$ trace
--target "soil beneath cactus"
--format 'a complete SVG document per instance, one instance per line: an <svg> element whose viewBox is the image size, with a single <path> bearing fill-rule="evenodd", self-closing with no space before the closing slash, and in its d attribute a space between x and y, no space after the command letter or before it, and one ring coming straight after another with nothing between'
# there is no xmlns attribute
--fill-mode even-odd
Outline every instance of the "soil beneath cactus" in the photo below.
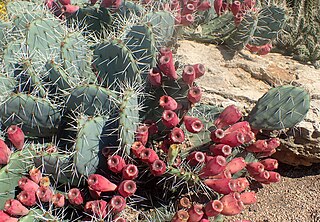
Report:
<svg viewBox="0 0 320 222"><path fill-rule="evenodd" d="M276 53L271 53L262 57L252 55L245 51L231 60L226 49L217 46L201 44L189 41L180 41L177 51L176 59L180 65L202 63L207 67L207 73L198 82L204 91L204 101L222 106L226 106L230 104L235 104L245 112L250 110L256 100L262 96L270 87L282 84L293 83L297 82L309 86L317 91L320 89L320 71L315 69L309 65L296 62L289 57ZM276 184L266 185L253 184L251 189L257 191L258 203L246 207L246 208L241 214L234 217L227 217L225 221L230 222L241 219L245 219L255 222L320 222L320 164L314 164L308 167L294 166L284 164L280 164L278 171L282 176L282 181ZM299 158L295 159L287 159L283 156L281 160L286 163L290 162L294 165L300 165ZM313 102L319 103L318 99Z"/></svg>

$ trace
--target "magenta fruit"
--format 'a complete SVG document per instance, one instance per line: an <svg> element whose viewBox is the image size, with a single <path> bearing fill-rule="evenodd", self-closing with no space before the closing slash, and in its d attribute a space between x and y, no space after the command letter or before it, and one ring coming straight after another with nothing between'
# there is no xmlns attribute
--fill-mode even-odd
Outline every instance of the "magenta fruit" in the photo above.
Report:
<svg viewBox="0 0 320 222"><path fill-rule="evenodd" d="M83 204L84 201L82 192L77 188L73 188L71 189L70 189L67 195L68 197L68 201L71 203L69 204L75 205L79 205Z"/></svg>
<svg viewBox="0 0 320 222"><path fill-rule="evenodd" d="M187 130L188 131L192 133L198 133L202 130L204 126L202 122L197 118L189 116L184 116L183 120L186 128Z"/></svg>
<svg viewBox="0 0 320 222"><path fill-rule="evenodd" d="M172 128L178 125L179 123L179 119L177 115L174 111L169 110L165 110L162 115L162 123L168 128Z"/></svg>
<svg viewBox="0 0 320 222"><path fill-rule="evenodd" d="M165 162L161 161L163 160L157 159L159 160L155 160L150 166L150 169L151 173L155 176L160 176L164 174L166 170L166 166Z"/></svg>
<svg viewBox="0 0 320 222"><path fill-rule="evenodd" d="M108 162L107 160L108 169L115 173L120 173L126 165L125 161L122 157L118 155L114 155L114 156L109 157Z"/></svg>
<svg viewBox="0 0 320 222"><path fill-rule="evenodd" d="M165 95L163 96L161 96L159 102L159 106L165 110L172 110L172 111L177 109L178 105L176 101L176 100L169 96Z"/></svg>
<svg viewBox="0 0 320 222"><path fill-rule="evenodd" d="M128 164L127 166L123 168L122 173L122 175L123 179L130 180L132 180L138 177L138 173L139 173L137 166L133 164Z"/></svg>
<svg viewBox="0 0 320 222"><path fill-rule="evenodd" d="M108 179L98 174L91 174L88 178L87 182L88 182L89 187L93 189L94 190L101 192L105 192L112 191L116 190L117 186L109 181Z"/></svg>
<svg viewBox="0 0 320 222"><path fill-rule="evenodd" d="M22 150L24 144L25 136L22 130L16 125L11 125L7 130L7 132L8 138L11 142L16 148L18 150Z"/></svg>
<svg viewBox="0 0 320 222"><path fill-rule="evenodd" d="M125 197L125 198L133 195L136 191L137 187L136 188L136 183L132 180L125 180L121 182L118 188L118 192L119 192L121 196Z"/></svg>

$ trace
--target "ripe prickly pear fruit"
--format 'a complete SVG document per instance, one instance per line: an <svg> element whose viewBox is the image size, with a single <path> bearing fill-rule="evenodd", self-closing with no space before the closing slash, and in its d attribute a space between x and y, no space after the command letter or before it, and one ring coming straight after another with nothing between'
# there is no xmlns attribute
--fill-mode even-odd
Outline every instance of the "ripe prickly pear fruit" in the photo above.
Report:
<svg viewBox="0 0 320 222"><path fill-rule="evenodd" d="M267 181L270 183L271 181L271 183L280 182L281 180L281 175L278 173L273 171L269 171L269 177Z"/></svg>
<svg viewBox="0 0 320 222"><path fill-rule="evenodd" d="M128 164L128 165L124 167L122 171L122 175L123 179L130 180L132 180L138 177L138 173L139 173L137 166L133 164Z"/></svg>
<svg viewBox="0 0 320 222"><path fill-rule="evenodd" d="M188 221L189 217L189 215L187 211L183 210L179 210L179 212L178 210L172 219L171 222L184 222Z"/></svg>
<svg viewBox="0 0 320 222"><path fill-rule="evenodd" d="M182 10L182 15L185 15L194 13L194 12L196 8L193 4L188 4L184 5L184 6Z"/></svg>
<svg viewBox="0 0 320 222"><path fill-rule="evenodd" d="M233 105L229 105L229 106L225 108L215 121L214 123L217 128L223 128L232 125L236 123L242 118L242 114L240 110L235 106Z"/></svg>
<svg viewBox="0 0 320 222"><path fill-rule="evenodd" d="M221 212L221 214L227 216L231 216L239 214L244 208L244 205L241 200L240 197L239 193L231 193L227 195L226 195L220 199L223 205L223 209Z"/></svg>
<svg viewBox="0 0 320 222"><path fill-rule="evenodd" d="M122 2L122 0L102 0L101 5L100 3L100 7L107 8L118 9L120 6Z"/></svg>
<svg viewBox="0 0 320 222"><path fill-rule="evenodd" d="M59 0L60 4L64 5L68 5L71 4L71 0Z"/></svg>
<svg viewBox="0 0 320 222"><path fill-rule="evenodd" d="M241 2L239 1L234 1L231 5L230 7L231 11L235 17L237 14L238 14L241 9Z"/></svg>
<svg viewBox="0 0 320 222"><path fill-rule="evenodd" d="M200 88L195 86L194 86L190 88L187 95L188 100L193 104L194 104L200 101L202 94L202 92Z"/></svg>
<svg viewBox="0 0 320 222"><path fill-rule="evenodd" d="M241 12L239 12L239 14L238 12L234 18L234 22L236 26L240 25L240 24L244 17L244 14Z"/></svg>
<svg viewBox="0 0 320 222"><path fill-rule="evenodd" d="M264 165L262 163L258 162L254 162L250 163L247 163L246 169L247 169L250 175L258 175L264 171Z"/></svg>
<svg viewBox="0 0 320 222"><path fill-rule="evenodd" d="M176 72L173 60L174 59L169 57L171 56L165 55L163 56L161 56L158 62L158 66L160 71L169 78L174 80L178 79L178 76Z"/></svg>
<svg viewBox="0 0 320 222"><path fill-rule="evenodd" d="M29 171L29 175L32 181L33 181L37 184L39 184L40 181L42 177L42 175L41 171L37 168L33 168Z"/></svg>
<svg viewBox="0 0 320 222"><path fill-rule="evenodd" d="M22 150L24 144L25 138L25 136L22 130L16 125L11 125L7 130L8 139L9 139L14 146L15 146L17 150Z"/></svg>
<svg viewBox="0 0 320 222"><path fill-rule="evenodd" d="M125 197L125 198L133 195L136 191L137 187L136 188L136 183L132 180L125 180L121 182L118 188L118 192L119 192L121 196Z"/></svg>
<svg viewBox="0 0 320 222"><path fill-rule="evenodd" d="M251 9L255 6L256 2L255 0L244 0L244 7L248 9Z"/></svg>
<svg viewBox="0 0 320 222"><path fill-rule="evenodd" d="M205 74L205 66L202 64L194 64L193 66L195 73L195 78L199 78Z"/></svg>
<svg viewBox="0 0 320 222"><path fill-rule="evenodd" d="M188 164L191 166L195 166L201 164L205 162L205 154L203 152L197 151L193 151L195 152L190 153L187 157Z"/></svg>
<svg viewBox="0 0 320 222"><path fill-rule="evenodd" d="M25 190L31 190L35 192L39 187L39 185L33 181L27 178L28 177L23 177L18 181L18 185L20 189Z"/></svg>
<svg viewBox="0 0 320 222"><path fill-rule="evenodd" d="M182 16L181 17L181 24L185 26L186 26L190 25L194 23L194 16L191 14L186 14Z"/></svg>
<svg viewBox="0 0 320 222"><path fill-rule="evenodd" d="M222 179L227 178L231 179L232 177L232 175L229 170L226 169L224 170L218 174L213 176L210 176L210 179Z"/></svg>
<svg viewBox="0 0 320 222"><path fill-rule="evenodd" d="M111 212L116 214L121 212L121 211L125 209L126 205L126 201L125 200L122 196L116 195L114 196L113 196L108 205L109 209Z"/></svg>
<svg viewBox="0 0 320 222"><path fill-rule="evenodd" d="M152 86L156 87L160 87L162 84L162 75L159 69L157 68L153 68L149 70L148 76L148 80Z"/></svg>
<svg viewBox="0 0 320 222"><path fill-rule="evenodd" d="M65 13L72 14L76 13L80 8L80 7L76 5L72 5L68 4L70 5L65 5L63 6L63 10Z"/></svg>
<svg viewBox="0 0 320 222"><path fill-rule="evenodd" d="M11 217L3 211L1 209L0 211L0 222L18 222L18 219L16 218Z"/></svg>
<svg viewBox="0 0 320 222"><path fill-rule="evenodd" d="M221 139L225 136L225 134L224 130L220 129L215 129L217 130L212 131L210 135L211 140L216 143L220 143Z"/></svg>
<svg viewBox="0 0 320 222"><path fill-rule="evenodd" d="M11 153L12 153L11 151L2 139L0 139L0 165L3 165L9 163Z"/></svg>
<svg viewBox="0 0 320 222"><path fill-rule="evenodd" d="M180 209L181 208L190 208L191 206L191 202L189 198L187 197L182 197L179 201L178 205Z"/></svg>
<svg viewBox="0 0 320 222"><path fill-rule="evenodd" d="M88 178L87 182L88 182L89 187L93 189L94 190L101 192L107 192L116 190L117 186L109 181L109 180L101 175L97 174L91 174Z"/></svg>
<svg viewBox="0 0 320 222"><path fill-rule="evenodd" d="M29 212L29 211L26 207L22 205L22 203L17 200L13 199L10 199L6 201L4 207L4 212L12 216L24 216L28 214Z"/></svg>
<svg viewBox="0 0 320 222"><path fill-rule="evenodd" d="M227 163L226 169L232 174L234 174L240 171L245 168L247 164L244 159L245 158L239 157L232 159L231 161Z"/></svg>
<svg viewBox="0 0 320 222"><path fill-rule="evenodd" d="M140 141L143 145L146 145L147 141L148 141L149 133L147 125L140 125L136 131L136 136L135 134L136 141Z"/></svg>
<svg viewBox="0 0 320 222"><path fill-rule="evenodd" d="M215 156L220 155L226 157L230 155L232 151L232 149L229 145L223 144L218 144L214 145L211 145L209 148L210 150Z"/></svg>
<svg viewBox="0 0 320 222"><path fill-rule="evenodd" d="M70 189L67 195L68 197L68 201L71 203L69 204L75 205L79 205L83 204L84 201L82 192L77 188L73 188L71 189Z"/></svg>
<svg viewBox="0 0 320 222"><path fill-rule="evenodd" d="M53 194L53 192L50 187L41 186L37 189L36 194L37 198L42 202L46 203L47 202L51 201Z"/></svg>
<svg viewBox="0 0 320 222"><path fill-rule="evenodd" d="M166 170L166 166L165 162L159 159L157 160L156 160L150 165L150 169L151 173L155 176L160 176L164 174Z"/></svg>
<svg viewBox="0 0 320 222"><path fill-rule="evenodd" d="M144 124L146 124L148 127L148 133L151 137L152 136L158 133L158 128L157 123L152 120L148 120L150 119L146 120L145 119Z"/></svg>
<svg viewBox="0 0 320 222"><path fill-rule="evenodd" d="M267 150L265 151L270 151L275 149L280 146L280 139L278 138L272 138L266 141L267 143Z"/></svg>
<svg viewBox="0 0 320 222"><path fill-rule="evenodd" d="M237 131L232 131L234 132L227 133L226 132L224 137L220 139L220 143L226 144L232 147L240 146L241 145L245 143L244 133Z"/></svg>
<svg viewBox="0 0 320 222"><path fill-rule="evenodd" d="M187 130L188 131L192 133L198 133L202 130L204 126L202 122L197 118L189 116L184 116L183 120L186 128Z"/></svg>
<svg viewBox="0 0 320 222"><path fill-rule="evenodd" d="M256 193L253 191L249 192L244 192L240 194L240 198L243 203L243 204L248 205L256 203L257 200Z"/></svg>
<svg viewBox="0 0 320 222"><path fill-rule="evenodd" d="M207 162L200 172L199 176L202 178L203 178L216 175L223 171L226 167L226 161L225 157L219 155L214 157L209 161Z"/></svg>
<svg viewBox="0 0 320 222"><path fill-rule="evenodd" d="M169 135L169 140L171 144L181 144L185 139L185 135L182 129L178 128L179 127L174 127L171 131Z"/></svg>
<svg viewBox="0 0 320 222"><path fill-rule="evenodd" d="M153 149L149 148L146 148L142 150L140 154L140 157L138 158L142 159L140 160L148 164L152 164L155 160L159 159L158 155L157 154Z"/></svg>
<svg viewBox="0 0 320 222"><path fill-rule="evenodd" d="M186 65L183 70L182 77L183 81L189 85L193 85L192 84L194 81L196 77L195 75L195 71L193 67L193 66L190 65Z"/></svg>
<svg viewBox="0 0 320 222"><path fill-rule="evenodd" d="M248 143L255 139L255 135L254 134L251 130L250 124L246 121L241 121L243 122L238 122L234 124L225 130L225 133L226 135L230 133L235 131L243 133L244 143Z"/></svg>
<svg viewBox="0 0 320 222"><path fill-rule="evenodd" d="M145 149L145 146L139 141L137 141L133 143L131 147L131 150L134 155L138 158L140 158L140 154L143 149Z"/></svg>
<svg viewBox="0 0 320 222"><path fill-rule="evenodd" d="M32 206L36 205L36 200L37 202L35 192L34 190L24 190L20 192L17 196L17 198L23 205L31 207Z"/></svg>
<svg viewBox="0 0 320 222"><path fill-rule="evenodd" d="M172 128L178 125L179 123L179 119L177 115L174 111L169 110L165 110L162 115L162 123L168 128Z"/></svg>
<svg viewBox="0 0 320 222"><path fill-rule="evenodd" d="M268 171L264 171L259 174L253 175L250 174L256 181L264 183L265 182L267 182L270 176L270 173Z"/></svg>
<svg viewBox="0 0 320 222"><path fill-rule="evenodd" d="M204 1L203 1L198 5L197 10L198 11L206 11L210 9L212 7L210 1L206 0Z"/></svg>
<svg viewBox="0 0 320 222"><path fill-rule="evenodd" d="M220 16L222 14L222 10L223 0L214 0L214 9L217 15Z"/></svg>
<svg viewBox="0 0 320 222"><path fill-rule="evenodd" d="M126 165L125 161L122 157L118 155L114 155L114 156L109 157L108 162L107 160L108 169L115 173L120 173Z"/></svg>
<svg viewBox="0 0 320 222"><path fill-rule="evenodd" d="M268 146L267 141L265 140L257 140L257 141L250 145L251 146L246 147L246 150L250 152L258 153L261 152L265 152L267 150Z"/></svg>
<svg viewBox="0 0 320 222"><path fill-rule="evenodd" d="M167 56L171 59L173 58L173 54L171 49L168 47L161 47L159 51L159 58L161 58L163 56Z"/></svg>
<svg viewBox="0 0 320 222"><path fill-rule="evenodd" d="M204 209L205 211L205 215L209 217L213 217L218 215L223 209L223 205L221 201L219 200L212 200L210 201L206 204Z"/></svg>
<svg viewBox="0 0 320 222"><path fill-rule="evenodd" d="M274 170L278 168L278 161L275 159L267 158L269 159L265 159L259 162L262 163L264 166L265 170L270 170L270 171Z"/></svg>
<svg viewBox="0 0 320 222"><path fill-rule="evenodd" d="M206 179L205 178L204 183L213 190L221 194L228 194L234 191L235 191L233 185L235 183L231 183L231 179L229 178L224 178L220 179Z"/></svg>
<svg viewBox="0 0 320 222"><path fill-rule="evenodd" d="M244 191L248 186L249 188L249 181L245 178L236 178L238 179L233 179L229 182L231 182L231 186L233 187L233 191L238 192L239 192L239 193Z"/></svg>
<svg viewBox="0 0 320 222"><path fill-rule="evenodd" d="M100 218L105 218L107 214L107 202L103 200L96 200L92 201L89 201L85 204L84 211L88 213L93 214L95 217Z"/></svg>
<svg viewBox="0 0 320 222"><path fill-rule="evenodd" d="M196 204L192 206L188 211L189 217L188 222L199 222L202 218L204 214L203 207L201 204Z"/></svg>
<svg viewBox="0 0 320 222"><path fill-rule="evenodd" d="M65 203L65 197L64 195L60 193L57 193L53 195L51 201L55 207L59 208L64 207Z"/></svg>
<svg viewBox="0 0 320 222"><path fill-rule="evenodd" d="M178 105L176 101L176 100L169 96L165 95L163 96L161 96L159 100L159 106L165 110L172 110L172 111L177 109Z"/></svg>

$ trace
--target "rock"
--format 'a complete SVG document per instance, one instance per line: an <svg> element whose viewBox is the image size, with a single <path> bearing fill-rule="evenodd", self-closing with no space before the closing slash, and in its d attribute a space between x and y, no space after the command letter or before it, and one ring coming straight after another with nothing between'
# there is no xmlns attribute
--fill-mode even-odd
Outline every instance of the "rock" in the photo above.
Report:
<svg viewBox="0 0 320 222"><path fill-rule="evenodd" d="M245 51L231 59L226 49L222 47L213 45L206 45L190 41L180 41L176 57L180 64L188 64L203 63L207 69L207 73L198 80L199 85L205 90L204 101L222 105L224 107L231 104L235 104L245 112L249 112L259 98L272 87L286 84L290 84L303 87L311 94L311 107L305 119L294 128L281 135L283 144L275 157L282 162L293 165L310 165L313 163L320 163L320 124L319 126L320 115L319 111L320 105L320 71L315 69L310 65L305 65L293 60L289 57L276 53L270 53L264 56L255 55Z"/></svg>

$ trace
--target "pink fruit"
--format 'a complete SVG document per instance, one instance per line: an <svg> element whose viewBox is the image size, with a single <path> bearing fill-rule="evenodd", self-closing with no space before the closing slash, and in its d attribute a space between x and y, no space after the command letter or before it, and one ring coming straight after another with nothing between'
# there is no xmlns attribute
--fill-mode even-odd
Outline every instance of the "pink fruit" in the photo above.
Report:
<svg viewBox="0 0 320 222"><path fill-rule="evenodd" d="M145 149L145 147L141 142L137 141L133 143L131 147L131 150L136 157L140 158L141 151L144 149Z"/></svg>
<svg viewBox="0 0 320 222"><path fill-rule="evenodd" d="M160 69L154 68L150 69L150 70L148 74L148 80L152 86L156 87L160 87L162 84L162 75L159 70Z"/></svg>
<svg viewBox="0 0 320 222"><path fill-rule="evenodd" d="M227 163L226 169L230 171L231 174L234 174L240 171L245 168L247 164L244 159L245 158L239 157L232 159L231 161Z"/></svg>
<svg viewBox="0 0 320 222"><path fill-rule="evenodd" d="M212 141L216 143L220 143L221 139L225 136L225 134L224 130L220 129L215 129L217 130L212 131L210 137Z"/></svg>
<svg viewBox="0 0 320 222"><path fill-rule="evenodd" d="M73 188L71 189L70 189L67 195L68 197L68 201L71 203L69 204L75 205L79 205L83 204L84 201L82 192L77 188Z"/></svg>
<svg viewBox="0 0 320 222"><path fill-rule="evenodd" d="M183 210L179 210L179 212L178 210L172 219L171 222L187 222L189 218L189 215L187 211Z"/></svg>
<svg viewBox="0 0 320 222"><path fill-rule="evenodd" d="M159 58L161 58L163 56L168 56L172 61L173 57L173 54L171 49L167 47L161 47L159 51Z"/></svg>
<svg viewBox="0 0 320 222"><path fill-rule="evenodd" d="M20 192L17 196L17 198L23 205L31 207L32 206L36 205L36 198L35 191L33 190L24 190Z"/></svg>
<svg viewBox="0 0 320 222"><path fill-rule="evenodd" d="M189 217L188 222L199 222L202 218L204 214L203 210L203 206L199 204L196 204L192 206L188 211Z"/></svg>
<svg viewBox="0 0 320 222"><path fill-rule="evenodd" d="M233 191L238 192L239 192L239 193L244 191L245 189L249 187L249 181L245 178L239 178L235 179L231 179L231 184Z"/></svg>
<svg viewBox="0 0 320 222"><path fill-rule="evenodd" d="M229 170L225 169L223 171L216 175L208 177L211 179L220 179L227 178L231 179L232 177L232 176Z"/></svg>
<svg viewBox="0 0 320 222"><path fill-rule="evenodd" d="M22 150L23 148L25 137L24 133L23 132L17 125L11 125L7 130L8 139L9 139L14 146L15 146L17 150Z"/></svg>
<svg viewBox="0 0 320 222"><path fill-rule="evenodd" d="M60 4L64 5L68 5L71 4L71 0L59 0Z"/></svg>
<svg viewBox="0 0 320 222"><path fill-rule="evenodd" d="M171 131L169 135L169 139L170 143L181 144L185 139L185 135L182 129L177 127L174 127Z"/></svg>
<svg viewBox="0 0 320 222"><path fill-rule="evenodd" d="M244 205L241 200L240 197L239 193L231 193L227 195L226 195L220 199L223 205L223 209L221 212L221 214L227 216L231 216L239 214L244 208Z"/></svg>
<svg viewBox="0 0 320 222"><path fill-rule="evenodd" d="M116 190L117 186L109 181L108 179L98 174L91 174L88 178L87 182L88 182L89 187L93 189L94 190L101 192L107 192Z"/></svg>
<svg viewBox="0 0 320 222"><path fill-rule="evenodd" d="M18 185L20 189L25 190L31 190L35 192L36 192L36 191L39 187L39 185L33 181L27 178L28 177L23 177L18 181Z"/></svg>
<svg viewBox="0 0 320 222"><path fill-rule="evenodd" d="M262 163L258 162L254 162L250 163L247 163L247 166L246 167L250 175L257 175L264 171L264 165Z"/></svg>
<svg viewBox="0 0 320 222"><path fill-rule="evenodd" d="M258 174L254 175L249 174L255 179L255 180L262 183L267 182L268 182L269 177L270 179L270 175L269 171L264 171Z"/></svg>
<svg viewBox="0 0 320 222"><path fill-rule="evenodd" d="M203 178L216 175L223 171L225 169L226 165L226 161L225 157L219 155L214 157L208 162L207 162L203 168L200 172L199 176L202 178Z"/></svg>
<svg viewBox="0 0 320 222"><path fill-rule="evenodd" d="M108 205L109 205L109 207L112 213L119 213L123 210L124 210L126 206L126 202L124 198L122 196L116 195L114 196L113 196Z"/></svg>
<svg viewBox="0 0 320 222"><path fill-rule="evenodd" d="M182 15L191 14L195 11L195 6L192 4L188 4L184 5L184 6L182 10Z"/></svg>
<svg viewBox="0 0 320 222"><path fill-rule="evenodd" d="M273 171L269 171L269 177L267 181L273 183L280 182L281 180L281 175L278 173Z"/></svg>
<svg viewBox="0 0 320 222"><path fill-rule="evenodd" d="M209 201L206 205L204 209L205 211L205 215L209 217L213 217L218 215L223 209L223 205L221 201L217 200L212 200L210 201Z"/></svg>
<svg viewBox="0 0 320 222"><path fill-rule="evenodd" d="M217 128L224 128L224 127L232 125L239 121L242 117L242 113L241 112L236 106L232 105L226 107L223 111L215 121L214 124L215 124Z"/></svg>
<svg viewBox="0 0 320 222"><path fill-rule="evenodd" d="M72 5L68 4L70 5L64 5L63 7L63 11L69 14L73 14L77 12L80 8L80 7L76 5Z"/></svg>
<svg viewBox="0 0 320 222"><path fill-rule="evenodd" d="M170 9L173 11L179 11L180 9L180 4L179 0L171 0L170 3Z"/></svg>
<svg viewBox="0 0 320 222"><path fill-rule="evenodd" d="M158 156L157 154L153 149L149 148L146 148L142 150L140 154L140 157L138 158L142 159L140 160L146 163L151 164L156 160L160 158Z"/></svg>
<svg viewBox="0 0 320 222"><path fill-rule="evenodd" d="M275 149L280 146L280 139L278 138L272 138L266 141L267 143L267 150L265 151L270 151Z"/></svg>
<svg viewBox="0 0 320 222"><path fill-rule="evenodd" d="M205 74L205 66L202 64L194 64L193 66L195 73L195 78L199 78Z"/></svg>
<svg viewBox="0 0 320 222"><path fill-rule="evenodd" d="M51 201L55 207L59 208L64 207L65 203L65 196L63 194L59 193L55 194L52 197Z"/></svg>
<svg viewBox="0 0 320 222"><path fill-rule="evenodd" d="M236 26L240 25L241 21L243 20L244 14L240 12L239 13L238 12L234 18L234 22Z"/></svg>
<svg viewBox="0 0 320 222"><path fill-rule="evenodd" d="M218 144L214 145L211 145L209 148L210 150L215 156L220 155L226 157L230 155L232 151L232 149L229 145L223 144Z"/></svg>
<svg viewBox="0 0 320 222"><path fill-rule="evenodd" d="M150 165L150 169L151 173L155 176L160 176L164 174L166 170L166 166L165 162L159 159L157 160L156 160Z"/></svg>
<svg viewBox="0 0 320 222"><path fill-rule="evenodd" d="M241 8L241 2L237 1L234 1L231 5L231 11L235 17L237 14L238 14Z"/></svg>
<svg viewBox="0 0 320 222"><path fill-rule="evenodd" d="M234 124L225 130L225 133L226 135L230 133L237 132L241 132L243 136L244 140L244 143L248 143L255 139L255 135L254 134L251 130L250 124L246 121L241 121L243 122L238 122Z"/></svg>
<svg viewBox="0 0 320 222"><path fill-rule="evenodd" d="M195 151L193 152L187 156L187 160L189 165L191 166L195 166L201 164L205 162L205 156L203 152L197 151Z"/></svg>
<svg viewBox="0 0 320 222"><path fill-rule="evenodd" d="M16 218L11 217L3 211L1 209L0 211L0 222L18 222L18 219Z"/></svg>
<svg viewBox="0 0 320 222"><path fill-rule="evenodd" d="M53 193L50 187L41 186L37 189L36 194L37 198L42 202L46 203L47 202L51 201L53 194Z"/></svg>
<svg viewBox="0 0 320 222"><path fill-rule="evenodd" d="M158 133L158 128L157 123L152 120L145 120L144 123L145 124L148 126L148 132L150 136L152 136Z"/></svg>
<svg viewBox="0 0 320 222"><path fill-rule="evenodd" d="M105 218L107 214L107 202L103 200L95 200L93 201L89 201L85 204L84 211L88 213L90 213L99 218Z"/></svg>
<svg viewBox="0 0 320 222"><path fill-rule="evenodd" d="M234 191L233 183L231 183L231 179L229 178L225 178L221 179L206 179L205 178L204 183L213 190L221 194L228 194Z"/></svg>
<svg viewBox="0 0 320 222"><path fill-rule="evenodd" d="M119 8L122 2L122 0L102 0L102 3L101 1L100 7L106 8L110 8L117 9Z"/></svg>
<svg viewBox="0 0 320 222"><path fill-rule="evenodd" d="M177 115L174 111L169 110L165 110L162 115L162 123L168 128L172 128L178 125L179 123L179 119Z"/></svg>
<svg viewBox="0 0 320 222"><path fill-rule="evenodd" d="M256 193L253 191L249 192L244 192L240 194L240 198L243 203L243 204L247 205L256 203L257 200Z"/></svg>
<svg viewBox="0 0 320 222"><path fill-rule="evenodd" d="M197 10L198 11L206 11L210 9L211 8L211 4L210 1L206 0L204 1L203 1L198 5Z"/></svg>
<svg viewBox="0 0 320 222"><path fill-rule="evenodd" d="M222 7L223 1L221 0L214 0L214 9L217 15L220 16L222 13Z"/></svg>
<svg viewBox="0 0 320 222"><path fill-rule="evenodd" d="M136 183L132 180L125 180L121 182L118 188L118 192L119 192L121 196L126 197L132 196L136 191L137 187L136 188Z"/></svg>
<svg viewBox="0 0 320 222"><path fill-rule="evenodd" d="M108 169L115 173L120 173L126 165L125 161L122 157L118 155L114 155L114 156L109 157L108 162L107 160Z"/></svg>
<svg viewBox="0 0 320 222"><path fill-rule="evenodd" d="M41 171L37 168L34 168L29 171L29 175L32 181L33 181L38 184L39 184L40 181L42 177L42 175Z"/></svg>
<svg viewBox="0 0 320 222"><path fill-rule="evenodd" d="M136 140L136 141L140 141L143 145L147 145L146 144L148 140L149 133L147 125L140 125L136 131L136 136L135 134Z"/></svg>
<svg viewBox="0 0 320 222"><path fill-rule="evenodd" d="M178 105L176 101L176 100L169 96L165 95L163 96L161 96L159 100L159 106L165 110L172 110L172 111L177 109Z"/></svg>
<svg viewBox="0 0 320 222"><path fill-rule="evenodd" d="M278 168L278 161L275 159L268 158L268 159L261 160L260 163L262 163L264 166L265 170L274 170Z"/></svg>
<svg viewBox="0 0 320 222"><path fill-rule="evenodd" d="M132 180L138 177L138 173L139 173L137 166L133 164L128 164L127 166L123 168L122 173L122 175L123 179L130 180Z"/></svg>
<svg viewBox="0 0 320 222"><path fill-rule="evenodd" d="M194 104L200 101L202 94L202 92L200 88L195 86L194 86L190 88L188 92L187 97L190 102Z"/></svg>
<svg viewBox="0 0 320 222"><path fill-rule="evenodd" d="M204 126L202 122L197 118L189 116L184 116L183 120L186 128L187 130L188 131L192 133L198 133L202 130Z"/></svg>
<svg viewBox="0 0 320 222"><path fill-rule="evenodd" d="M194 16L191 14L186 14L182 16L181 17L181 24L185 26L186 26L190 25L194 23Z"/></svg>
<svg viewBox="0 0 320 222"><path fill-rule="evenodd" d="M173 60L173 58L171 58L168 56L161 56L158 62L158 65L161 72L165 75L171 79L175 80L179 77L178 76L176 72Z"/></svg>
<svg viewBox="0 0 320 222"><path fill-rule="evenodd" d="M4 212L12 216L24 216L28 214L29 212L29 211L26 207L22 205L22 203L17 200L13 199L10 199L6 201L4 207Z"/></svg>
<svg viewBox="0 0 320 222"><path fill-rule="evenodd" d="M225 133L224 137L220 139L220 143L226 144L232 147L236 147L241 145L245 143L245 138L243 133L238 131L232 131L234 132Z"/></svg>
<svg viewBox="0 0 320 222"><path fill-rule="evenodd" d="M11 152L11 151L2 139L0 139L0 165L3 165L9 163Z"/></svg>
<svg viewBox="0 0 320 222"><path fill-rule="evenodd" d="M267 141L265 140L258 140L251 145L247 147L246 148L247 151L257 153L261 152L265 152L267 150L268 146Z"/></svg>

